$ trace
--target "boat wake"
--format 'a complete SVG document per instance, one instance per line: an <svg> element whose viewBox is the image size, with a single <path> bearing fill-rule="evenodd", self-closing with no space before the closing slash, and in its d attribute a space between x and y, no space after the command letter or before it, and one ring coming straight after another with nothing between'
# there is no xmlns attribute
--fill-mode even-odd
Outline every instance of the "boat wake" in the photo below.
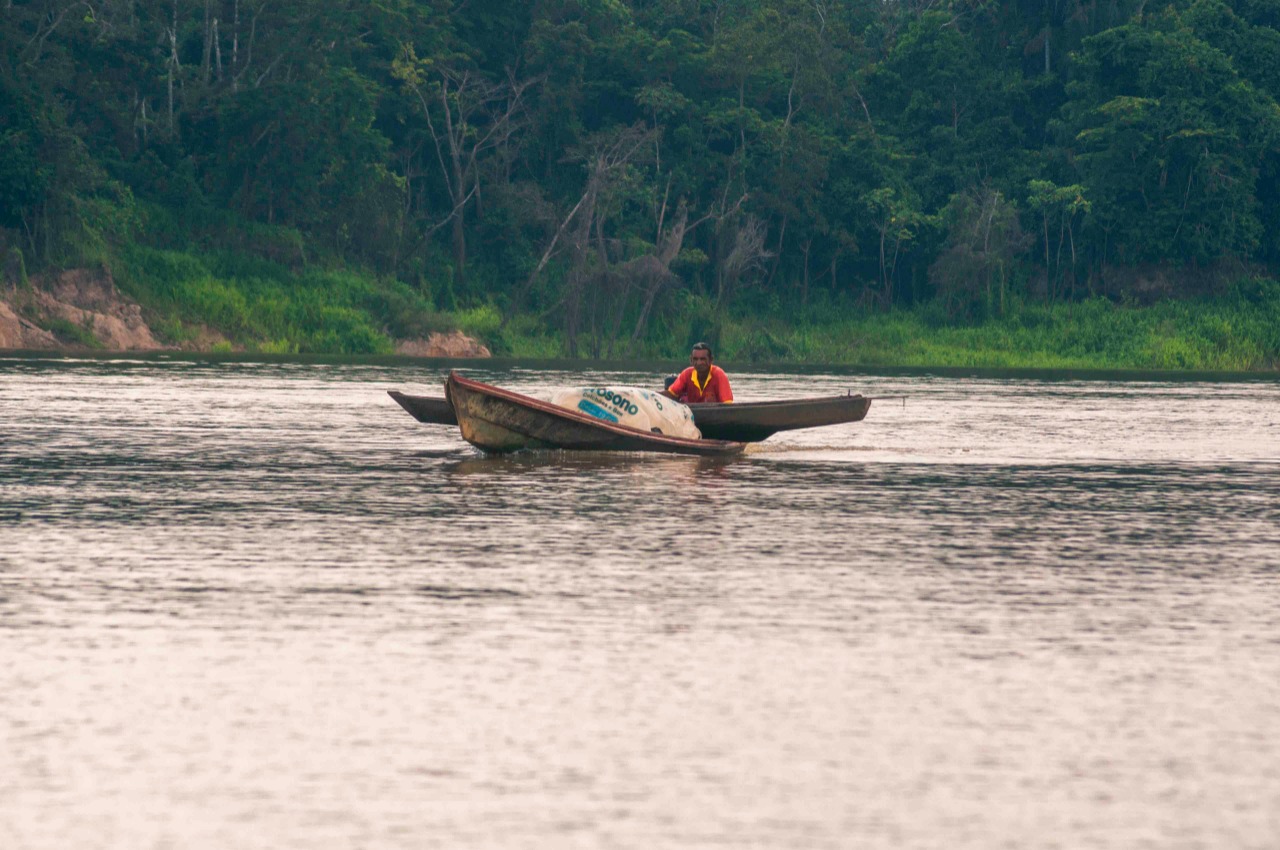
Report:
<svg viewBox="0 0 1280 850"><path fill-rule="evenodd" d="M797 453L825 453L872 452L885 451L881 448L865 446L833 445L814 444L810 445L783 444L753 443L747 445L744 454L752 456Z"/></svg>

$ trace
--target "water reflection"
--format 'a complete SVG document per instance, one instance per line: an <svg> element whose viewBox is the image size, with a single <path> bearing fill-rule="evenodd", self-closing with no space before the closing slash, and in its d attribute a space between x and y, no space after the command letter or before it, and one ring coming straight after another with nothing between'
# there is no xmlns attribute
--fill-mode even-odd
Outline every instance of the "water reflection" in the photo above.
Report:
<svg viewBox="0 0 1280 850"><path fill-rule="evenodd" d="M683 457L634 452L556 451L525 451L502 455L486 455L478 453L460 459L444 468L447 474L456 476L481 475L515 476L541 472L552 466L562 478L589 477L598 474L618 475L645 480L654 479L693 478L723 470L741 459L734 457Z"/></svg>

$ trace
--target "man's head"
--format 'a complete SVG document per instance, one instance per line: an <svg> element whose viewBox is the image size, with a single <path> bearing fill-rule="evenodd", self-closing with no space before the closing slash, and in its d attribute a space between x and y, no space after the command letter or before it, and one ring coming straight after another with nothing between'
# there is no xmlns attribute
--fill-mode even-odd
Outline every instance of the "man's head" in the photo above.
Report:
<svg viewBox="0 0 1280 850"><path fill-rule="evenodd" d="M690 362L701 379L704 379L709 372L713 359L713 355L710 346L702 341L692 346Z"/></svg>

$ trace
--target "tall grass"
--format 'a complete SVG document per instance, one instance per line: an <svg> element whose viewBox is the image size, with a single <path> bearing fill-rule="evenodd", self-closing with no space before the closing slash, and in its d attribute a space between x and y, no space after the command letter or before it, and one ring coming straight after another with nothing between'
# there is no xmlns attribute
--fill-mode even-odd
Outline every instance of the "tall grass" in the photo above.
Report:
<svg viewBox="0 0 1280 850"><path fill-rule="evenodd" d="M273 261L231 251L215 251L199 254L133 245L122 249L113 270L121 289L140 302L152 318L156 331L170 343L190 342L203 328L218 332L234 346L250 350L276 353L383 354L393 352L395 339L423 336L455 326L451 318L437 313L427 299L403 282L375 278L350 271L307 269L295 271Z"/></svg>
<svg viewBox="0 0 1280 850"><path fill-rule="evenodd" d="M1238 371L1280 369L1280 281L1245 278L1219 298L1166 302L1140 307L1096 299L1077 303L1019 304L1004 317L975 321L953 321L937 303L887 312L869 311L851 304L722 313L709 320L706 304L657 321L649 338L625 352L640 357L681 357L694 338L712 340L722 363L766 362L874 366L1220 370ZM402 282L349 271L301 267L233 250L169 250L132 244L119 250L112 266L121 289L142 303L162 340L190 344L208 328L228 340L224 347L279 353L383 354L393 352L396 339L422 337L436 331L459 329L485 342L498 355L547 359L564 353L560 336L534 317L518 316L504 325L499 311L489 304L450 313L438 311L426 294Z"/></svg>
<svg viewBox="0 0 1280 850"><path fill-rule="evenodd" d="M843 315L822 323L792 324L738 317L725 320L721 345L721 359L880 366L1216 370L1239 371L1280 369L1280 282L1247 279L1222 298L1193 301L1168 301L1145 307L1118 305L1101 298L1075 304L1027 305L1008 317L967 324L940 323L932 306L881 314Z"/></svg>
<svg viewBox="0 0 1280 850"><path fill-rule="evenodd" d="M867 366L1196 370L1248 371L1280 369L1280 282L1264 279L1241 280L1222 297L1189 301L1168 301L1149 306L1121 305L1100 298L1077 303L1021 304L1004 317L977 321L952 320L938 303L887 312L864 310L852 304L775 310L770 318L744 314L723 314L708 323L702 310L695 319L677 321L632 352L638 356L682 358L693 340L706 339L716 347L718 360L727 363L787 363ZM559 337L517 320L505 328L505 350L515 356L551 356L561 352Z"/></svg>

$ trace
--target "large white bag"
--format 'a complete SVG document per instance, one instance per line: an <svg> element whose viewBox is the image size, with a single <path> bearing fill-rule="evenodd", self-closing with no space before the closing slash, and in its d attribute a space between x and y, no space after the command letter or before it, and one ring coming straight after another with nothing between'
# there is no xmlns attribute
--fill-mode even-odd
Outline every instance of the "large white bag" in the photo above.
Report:
<svg viewBox="0 0 1280 850"><path fill-rule="evenodd" d="M632 387L612 387L608 388L578 388L561 391L553 396L552 404L587 414L597 418L650 432L656 432L669 436L697 439L702 438L688 406L649 390Z"/></svg>

